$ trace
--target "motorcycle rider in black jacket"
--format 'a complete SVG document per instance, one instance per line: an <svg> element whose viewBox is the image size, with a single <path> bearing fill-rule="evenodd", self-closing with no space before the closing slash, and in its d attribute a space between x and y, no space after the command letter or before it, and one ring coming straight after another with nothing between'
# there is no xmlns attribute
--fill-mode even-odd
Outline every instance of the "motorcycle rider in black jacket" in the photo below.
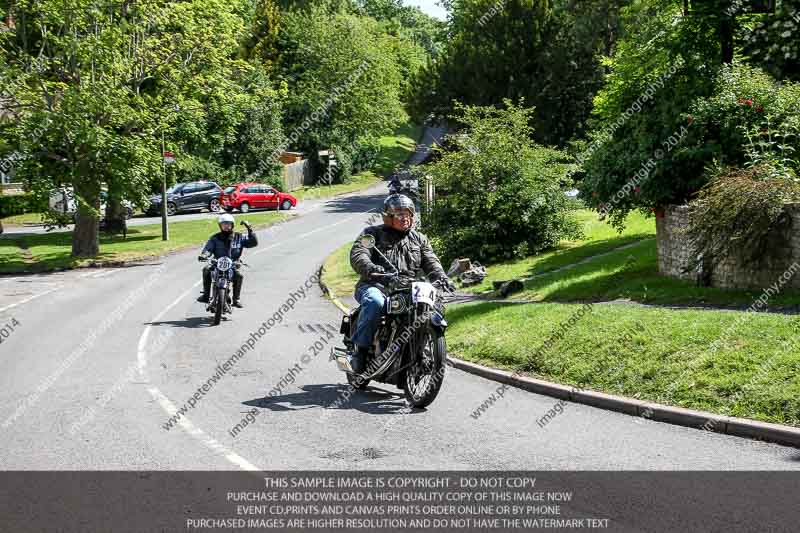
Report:
<svg viewBox="0 0 800 533"><path fill-rule="evenodd" d="M226 213L218 218L219 233L213 235L204 246L199 259L206 260L210 254L218 259L226 256L235 262L240 259L243 249L256 247L258 243L256 235L249 224L242 222L247 228L247 235L233 231L235 220L233 216ZM237 269L233 281L233 307L243 308L240 297L243 283L243 277ZM208 304L211 284L211 270L206 265L203 269L203 293L196 301Z"/></svg>
<svg viewBox="0 0 800 533"><path fill-rule="evenodd" d="M361 235L372 235L375 239L375 247L383 253L399 270L401 275L417 279L427 277L430 281L445 280L450 288L454 288L443 269L426 236L412 229L415 212L414 203L406 195L392 194L384 200L383 224L366 228ZM374 273L383 273L393 268L389 265L383 266L384 261L376 250L362 246L360 239L356 239L350 254L351 267L359 274L360 279L356 287L355 298L360 303L360 311L352 340L357 350L352 356L351 365L356 373L362 373L385 303L385 287L370 275Z"/></svg>

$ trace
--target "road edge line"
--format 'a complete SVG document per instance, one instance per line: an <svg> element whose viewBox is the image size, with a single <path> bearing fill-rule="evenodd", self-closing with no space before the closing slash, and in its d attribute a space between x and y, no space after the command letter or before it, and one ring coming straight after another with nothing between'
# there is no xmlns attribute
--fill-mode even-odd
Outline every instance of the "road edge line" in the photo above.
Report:
<svg viewBox="0 0 800 533"><path fill-rule="evenodd" d="M488 367L456 358L448 353L448 362L455 368L488 380L506 384L529 392L566 400L602 409L659 422L761 441L800 448L800 428L742 418L730 417L723 415L677 407L589 390L578 390L572 387L539 379L516 375L510 372ZM319 280L320 289L336 307L346 314L351 310L324 284L322 278L323 266L321 266ZM704 428L713 422L710 429Z"/></svg>

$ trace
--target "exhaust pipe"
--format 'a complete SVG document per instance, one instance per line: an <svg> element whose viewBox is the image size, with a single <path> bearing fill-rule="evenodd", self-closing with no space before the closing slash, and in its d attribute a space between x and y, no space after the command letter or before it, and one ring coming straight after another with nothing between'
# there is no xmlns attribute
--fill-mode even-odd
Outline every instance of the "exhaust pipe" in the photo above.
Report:
<svg viewBox="0 0 800 533"><path fill-rule="evenodd" d="M335 361L339 369L339 370L350 373L354 373L352 367L350 363L350 358L347 350L339 347L333 347L331 350L331 354L330 359Z"/></svg>

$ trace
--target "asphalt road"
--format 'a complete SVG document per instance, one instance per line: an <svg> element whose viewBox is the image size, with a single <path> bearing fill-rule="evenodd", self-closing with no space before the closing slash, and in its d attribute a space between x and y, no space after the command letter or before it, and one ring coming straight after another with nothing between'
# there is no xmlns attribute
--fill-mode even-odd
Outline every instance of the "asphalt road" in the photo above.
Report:
<svg viewBox="0 0 800 533"><path fill-rule="evenodd" d="M243 298L247 307L216 328L202 306L194 301L199 292L200 270L194 251L171 256L160 261L131 267L0 278L0 324L17 323L0 347L0 469L112 469L219 470L242 469L430 469L715 470L800 469L800 450L638 419L581 405L568 404L562 414L542 429L535 423L557 400L513 389L477 421L469 415L479 402L497 389L497 384L450 368L441 394L427 411L407 413L399 389L378 385L336 408L328 408L345 389L346 379L328 359L328 346L313 356L315 343L338 342L339 311L326 300L315 283L303 296L299 290L312 277L328 254L357 235L382 199L385 187L381 185L366 192L317 204L299 217L259 233L260 247L247 251ZM296 304L203 394L177 425L164 429L169 417L195 394L263 323L273 317L290 298ZM233 437L230 430L250 412L254 421ZM263 398L283 381L279 394L268 401ZM293 378L285 379L290 368L301 365Z"/></svg>

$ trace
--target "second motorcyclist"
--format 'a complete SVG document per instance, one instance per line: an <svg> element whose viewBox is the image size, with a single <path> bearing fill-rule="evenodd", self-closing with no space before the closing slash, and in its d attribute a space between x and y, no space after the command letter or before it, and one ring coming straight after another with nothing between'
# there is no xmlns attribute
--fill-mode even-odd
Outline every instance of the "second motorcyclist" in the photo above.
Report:
<svg viewBox="0 0 800 533"><path fill-rule="evenodd" d="M228 257L235 262L240 259L244 248L251 248L257 246L258 242L256 235L249 224L243 222L247 229L247 235L232 231L236 222L232 215L225 213L218 218L218 224L220 231L212 236L204 246L199 259L204 260L211 256L215 258ZM237 269L233 281L233 307L242 308L241 295L243 280L241 273ZM203 270L203 294L196 300L208 304L211 284L211 271L207 265Z"/></svg>

